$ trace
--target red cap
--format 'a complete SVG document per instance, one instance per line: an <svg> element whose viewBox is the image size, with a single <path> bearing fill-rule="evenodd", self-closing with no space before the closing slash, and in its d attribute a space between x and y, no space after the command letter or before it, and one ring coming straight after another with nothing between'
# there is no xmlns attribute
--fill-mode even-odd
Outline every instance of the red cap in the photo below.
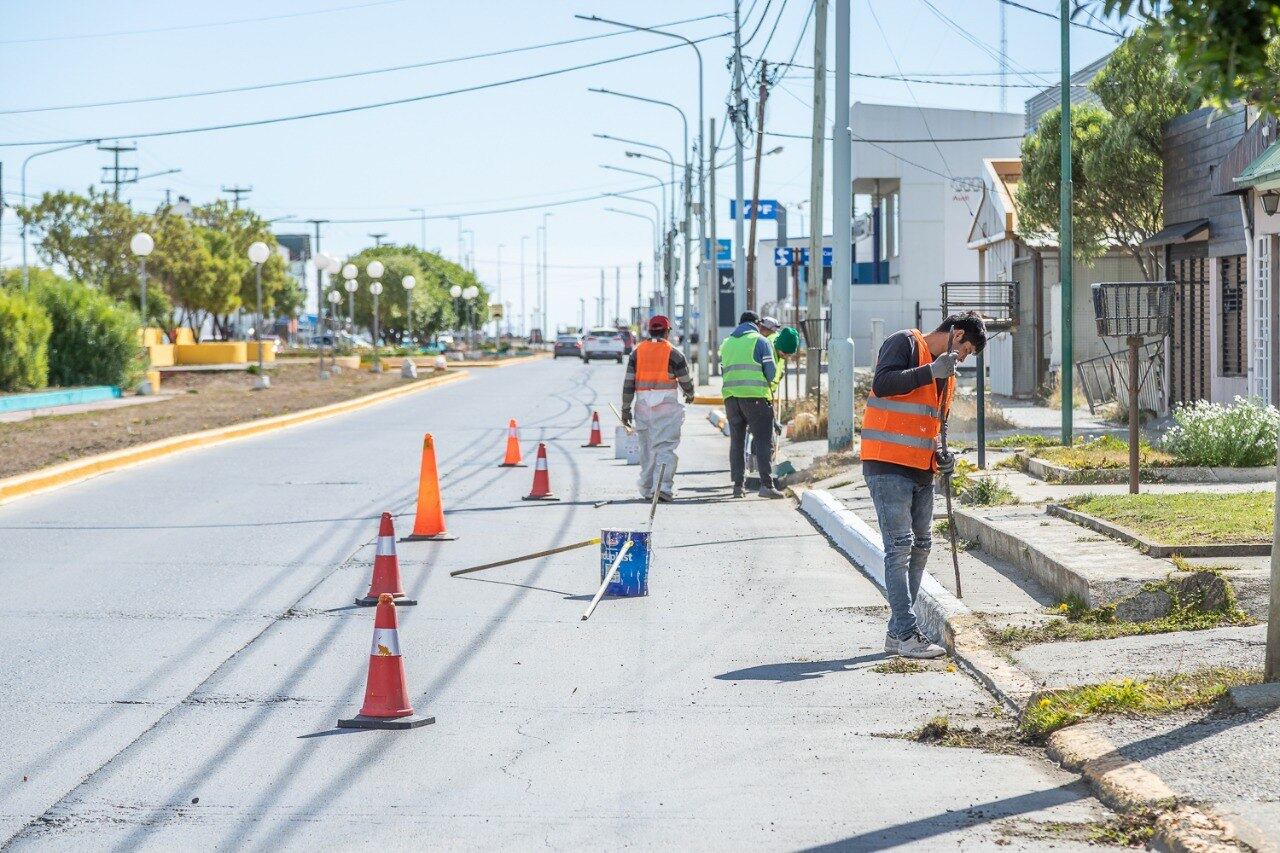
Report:
<svg viewBox="0 0 1280 853"><path fill-rule="evenodd" d="M663 315L655 315L648 321L648 329L652 332L670 331L671 326L669 319Z"/></svg>

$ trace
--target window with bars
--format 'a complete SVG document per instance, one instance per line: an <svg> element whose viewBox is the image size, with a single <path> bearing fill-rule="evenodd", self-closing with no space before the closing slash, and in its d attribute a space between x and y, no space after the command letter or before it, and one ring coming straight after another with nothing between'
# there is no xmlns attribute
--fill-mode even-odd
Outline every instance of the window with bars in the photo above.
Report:
<svg viewBox="0 0 1280 853"><path fill-rule="evenodd" d="M1246 256L1228 256L1219 259L1220 330L1222 375L1228 377L1242 377L1246 375L1247 332L1245 298L1247 281Z"/></svg>

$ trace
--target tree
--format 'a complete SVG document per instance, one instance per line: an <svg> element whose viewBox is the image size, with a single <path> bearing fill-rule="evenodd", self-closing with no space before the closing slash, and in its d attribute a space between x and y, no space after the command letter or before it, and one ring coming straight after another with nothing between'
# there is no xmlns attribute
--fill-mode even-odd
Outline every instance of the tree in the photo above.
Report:
<svg viewBox="0 0 1280 853"><path fill-rule="evenodd" d="M405 298L401 283L405 275L414 275L417 284L412 293L413 319L412 331L416 335L432 335L458 322L453 299L447 294L453 283L464 287L476 285L481 293L473 300L487 318L487 291L475 276L435 253L424 251L414 245L386 245L367 249L348 259L359 269L359 289L355 296L357 326L371 328L372 312L372 298L368 291L369 279L365 270L369 262L376 259L384 264L385 270L381 279L384 289L380 302L380 327L389 337L403 340L405 335Z"/></svg>
<svg viewBox="0 0 1280 853"><path fill-rule="evenodd" d="M1152 27L1144 27L1119 46L1089 86L1102 105L1080 104L1072 108L1073 233L1075 253L1086 264L1115 246L1124 249L1138 262L1147 281L1159 275L1157 253L1140 245L1161 228L1163 176L1162 145L1163 124L1194 106L1193 93L1166 55L1159 33ZM1054 238L1059 221L1060 111L1055 110L1043 116L1034 133L1025 138L1022 145L1023 175L1018 187L1019 229L1023 237Z"/></svg>
<svg viewBox="0 0 1280 853"><path fill-rule="evenodd" d="M1090 0L1090 4L1101 5L1106 14L1135 14L1144 19L1161 34L1168 49L1198 100L1222 107L1242 99L1274 114L1280 114L1280 12L1280 0Z"/></svg>

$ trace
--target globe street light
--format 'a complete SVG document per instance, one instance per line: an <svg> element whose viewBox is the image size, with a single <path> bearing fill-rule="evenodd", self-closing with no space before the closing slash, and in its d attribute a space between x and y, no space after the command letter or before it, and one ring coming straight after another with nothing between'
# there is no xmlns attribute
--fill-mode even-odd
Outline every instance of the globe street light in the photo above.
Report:
<svg viewBox="0 0 1280 853"><path fill-rule="evenodd" d="M383 289L382 282L374 280L369 288L373 298L372 335L373 351L373 362L371 370L374 374L381 373L380 358L379 329L379 296ZM375 262L380 267L381 263Z"/></svg>
<svg viewBox="0 0 1280 853"><path fill-rule="evenodd" d="M261 327L264 321L263 316L261 274L262 264L266 262L270 256L270 249L264 242L256 241L249 246L247 254L250 261L254 264L255 274L257 309L257 319L255 325L254 335L257 349L258 369L258 375L254 385L255 390L261 390L269 388L269 381L264 371L263 345L261 335Z"/></svg>
<svg viewBox="0 0 1280 853"><path fill-rule="evenodd" d="M476 286L472 285L466 287L462 293L467 308L468 322L468 340L470 343L477 325L476 307L473 301L478 295L479 291Z"/></svg>
<svg viewBox="0 0 1280 853"><path fill-rule="evenodd" d="M411 275L405 275L401 281L401 285L405 292L406 298L406 314L403 344L406 348L406 353L403 359L401 371L402 378L411 379L417 379L416 365L407 348L412 339L411 333L412 329L412 292L416 284L416 278Z"/></svg>
<svg viewBox="0 0 1280 853"><path fill-rule="evenodd" d="M130 248L133 254L139 259L140 295L140 311L142 322L144 342L145 344L145 331L147 327L146 304L147 284L146 259L154 249L154 239L145 232L137 232L130 241Z"/></svg>
<svg viewBox="0 0 1280 853"><path fill-rule="evenodd" d="M371 279L379 279L384 274L385 270L383 263L377 260L372 260L366 267L366 272Z"/></svg>
<svg viewBox="0 0 1280 853"><path fill-rule="evenodd" d="M330 289L327 299L330 304L330 317L336 317L337 304L341 301L341 297L336 289ZM336 363L336 339L334 342L334 351L332 368L332 372L336 373L340 371ZM323 337L321 337L322 345L321 351L323 364ZM322 376L327 378L327 374L322 371Z"/></svg>
<svg viewBox="0 0 1280 853"><path fill-rule="evenodd" d="M325 346L324 342L325 322L325 312L323 286L323 273L336 269L338 265L337 260L322 252L317 252L313 259L313 263L316 269L317 283L317 301L318 305L317 330L319 341L319 374L321 379L328 379L329 373L324 369L325 359ZM335 315L334 301L331 295L329 299L330 305L329 314L331 318Z"/></svg>

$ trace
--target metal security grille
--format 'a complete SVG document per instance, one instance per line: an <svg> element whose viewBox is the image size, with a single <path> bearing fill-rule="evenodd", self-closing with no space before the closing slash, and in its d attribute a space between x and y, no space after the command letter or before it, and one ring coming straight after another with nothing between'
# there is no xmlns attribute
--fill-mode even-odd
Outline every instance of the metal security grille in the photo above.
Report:
<svg viewBox="0 0 1280 853"><path fill-rule="evenodd" d="M1174 404L1206 399L1208 395L1210 350L1209 345L1209 328L1207 258L1200 257L1175 260L1169 264L1170 277L1176 284L1174 291L1173 320L1170 343L1170 402Z"/></svg>
<svg viewBox="0 0 1280 853"><path fill-rule="evenodd" d="M1257 238L1255 244L1255 269L1252 292L1252 331L1250 393L1271 402L1271 266L1272 262L1271 251L1273 236L1265 235Z"/></svg>
<svg viewBox="0 0 1280 853"><path fill-rule="evenodd" d="M1246 376L1247 333L1245 301L1247 281L1247 266L1245 256L1239 255L1219 258L1219 268L1222 375L1232 377Z"/></svg>

